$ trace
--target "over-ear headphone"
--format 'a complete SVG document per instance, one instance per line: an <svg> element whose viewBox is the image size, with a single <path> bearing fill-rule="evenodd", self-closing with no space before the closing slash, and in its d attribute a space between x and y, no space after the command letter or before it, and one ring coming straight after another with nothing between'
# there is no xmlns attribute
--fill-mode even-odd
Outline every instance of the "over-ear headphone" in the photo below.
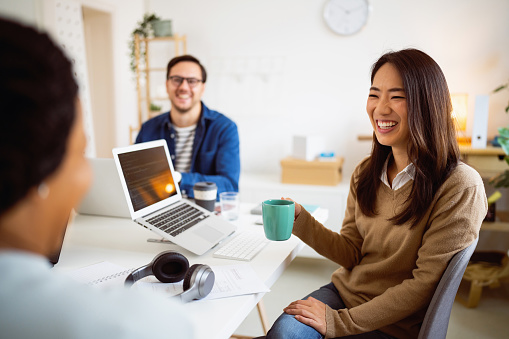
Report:
<svg viewBox="0 0 509 339"><path fill-rule="evenodd" d="M184 280L183 285L184 292L180 294L181 299L184 303L193 300L203 298L209 294L213 287L215 279L215 275L211 268L207 265L199 264L195 264L190 267L187 258L179 252L171 251L165 251L157 255L150 263L135 270L126 278L125 285L130 286L139 280L149 275L153 275L160 281L164 283L172 283Z"/></svg>

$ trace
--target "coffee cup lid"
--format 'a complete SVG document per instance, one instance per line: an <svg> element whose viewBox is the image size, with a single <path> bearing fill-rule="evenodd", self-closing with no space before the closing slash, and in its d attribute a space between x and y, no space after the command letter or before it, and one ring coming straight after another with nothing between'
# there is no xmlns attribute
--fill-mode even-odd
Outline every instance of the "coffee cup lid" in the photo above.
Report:
<svg viewBox="0 0 509 339"><path fill-rule="evenodd" d="M199 182L195 184L193 188L195 190L204 191L208 191L217 190L217 185L213 182Z"/></svg>

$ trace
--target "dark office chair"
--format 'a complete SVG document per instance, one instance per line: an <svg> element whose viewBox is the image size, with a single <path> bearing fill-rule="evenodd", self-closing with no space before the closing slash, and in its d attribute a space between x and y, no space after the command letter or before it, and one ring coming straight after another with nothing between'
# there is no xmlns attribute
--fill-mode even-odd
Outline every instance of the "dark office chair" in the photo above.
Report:
<svg viewBox="0 0 509 339"><path fill-rule="evenodd" d="M472 244L463 250L455 254L449 263L439 283L428 308L419 333L418 339L442 339L446 338L449 321L452 308L459 285L468 263L476 247L478 241L478 237Z"/></svg>

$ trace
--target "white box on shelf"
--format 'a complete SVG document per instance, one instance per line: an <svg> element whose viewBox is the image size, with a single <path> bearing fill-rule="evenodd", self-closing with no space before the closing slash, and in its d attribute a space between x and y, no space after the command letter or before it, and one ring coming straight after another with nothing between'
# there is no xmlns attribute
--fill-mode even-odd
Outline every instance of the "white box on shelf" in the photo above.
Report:
<svg viewBox="0 0 509 339"><path fill-rule="evenodd" d="M473 128L472 138L471 144L472 148L477 149L482 149L486 148L487 144L488 117L489 109L489 95L477 95L475 99L475 106Z"/></svg>
<svg viewBox="0 0 509 339"><path fill-rule="evenodd" d="M294 158L303 159L309 161L316 159L324 149L325 142L323 136L300 135L302 136L293 136L293 150L292 155Z"/></svg>

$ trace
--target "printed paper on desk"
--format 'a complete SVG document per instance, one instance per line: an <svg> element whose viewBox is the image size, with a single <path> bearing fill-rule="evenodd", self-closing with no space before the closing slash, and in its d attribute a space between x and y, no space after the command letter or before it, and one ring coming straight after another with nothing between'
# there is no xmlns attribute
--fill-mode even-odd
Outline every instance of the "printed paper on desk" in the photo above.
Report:
<svg viewBox="0 0 509 339"><path fill-rule="evenodd" d="M257 293L265 292L269 292L270 290L259 278L249 264L240 264L236 265L229 265L212 267L216 278L213 289L209 295L205 298L203 300L222 298L233 296Z"/></svg>
<svg viewBox="0 0 509 339"><path fill-rule="evenodd" d="M203 300L222 298L241 295L265 292L271 291L259 278L249 264L232 265L217 266L211 267L215 275L215 282L211 293ZM92 265L72 271L69 275L76 280L81 282L103 288L105 287L114 288L123 287L126 276L135 269L127 269L121 266L108 262L102 262L97 264ZM169 296L180 294L183 290L183 282L173 283L160 283L156 277L152 276L148 276L135 283L132 288L141 289L146 289Z"/></svg>
<svg viewBox="0 0 509 339"><path fill-rule="evenodd" d="M75 280L89 285L93 285L102 288L110 288L120 286L122 286L126 278L134 269L128 269L110 262L101 262L96 264L90 265L70 272L69 276Z"/></svg>
<svg viewBox="0 0 509 339"><path fill-rule="evenodd" d="M215 281L214 286L210 294L202 300L216 299L241 295L251 294L271 291L258 277L252 268L249 264L239 264L237 265L228 265L211 267L215 275ZM181 293L183 290L183 283L160 283L155 277L150 276L135 284L136 288L149 289L156 292L171 296Z"/></svg>

